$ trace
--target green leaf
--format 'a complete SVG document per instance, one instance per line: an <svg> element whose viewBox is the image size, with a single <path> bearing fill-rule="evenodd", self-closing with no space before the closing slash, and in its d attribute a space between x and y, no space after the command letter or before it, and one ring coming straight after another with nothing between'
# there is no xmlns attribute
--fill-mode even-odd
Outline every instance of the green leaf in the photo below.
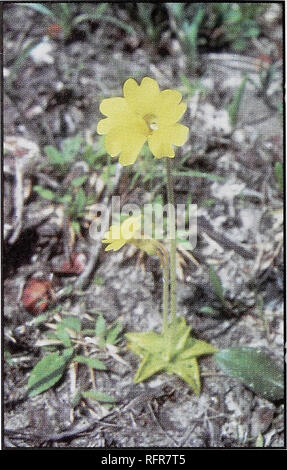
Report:
<svg viewBox="0 0 287 470"><path fill-rule="evenodd" d="M89 164L91 166L93 166L98 158L99 158L99 154L98 153L92 145L86 145L84 150L83 157Z"/></svg>
<svg viewBox="0 0 287 470"><path fill-rule="evenodd" d="M94 284L99 286L103 286L105 283L105 279L97 275L96 275L93 281Z"/></svg>
<svg viewBox="0 0 287 470"><path fill-rule="evenodd" d="M277 182L279 186L281 192L283 192L284 183L283 178L283 167L281 162L276 162L274 168L274 175Z"/></svg>
<svg viewBox="0 0 287 470"><path fill-rule="evenodd" d="M72 12L71 5L67 4L69 3L60 2L62 3L57 3L57 7L58 7L60 11L60 15L64 17L66 19L64 20L69 20L71 16Z"/></svg>
<svg viewBox="0 0 287 470"><path fill-rule="evenodd" d="M258 27L256 26L252 26L254 27L250 27L246 33L245 36L249 38L254 37L258 37L258 36L260 33L260 31Z"/></svg>
<svg viewBox="0 0 287 470"><path fill-rule="evenodd" d="M162 370L163 370L166 365L166 360L165 360L157 354L156 355L148 353L146 353L141 362L134 378L134 383L136 384L142 382L156 373Z"/></svg>
<svg viewBox="0 0 287 470"><path fill-rule="evenodd" d="M236 40L232 43L232 49L235 51L244 51L246 49L247 45L247 43L245 39L244 38L240 38Z"/></svg>
<svg viewBox="0 0 287 470"><path fill-rule="evenodd" d="M33 190L39 194L42 197L49 200L55 200L57 197L57 195L51 191L42 187L43 186L39 186L35 185L37 186L33 186Z"/></svg>
<svg viewBox="0 0 287 470"><path fill-rule="evenodd" d="M81 331L81 323L80 319L74 316L68 316L70 317L65 317L62 321L62 325L63 325L70 329L74 331L79 332Z"/></svg>
<svg viewBox="0 0 287 470"><path fill-rule="evenodd" d="M219 366L226 374L239 379L242 382L255 393L271 401L282 400L284 397L284 388L283 371L277 367L277 366L270 357L256 348L246 347L234 347L236 348L225 349L215 353L216 360Z"/></svg>
<svg viewBox="0 0 287 470"><path fill-rule="evenodd" d="M200 312L206 314L213 316L217 316L218 314L219 313L215 311L212 307L208 306L203 306L200 308Z"/></svg>
<svg viewBox="0 0 287 470"><path fill-rule="evenodd" d="M93 390L87 390L89 391L85 391L81 392L81 395L85 398L93 399L94 400L105 403L115 403L116 401L117 400L113 397L107 394Z"/></svg>
<svg viewBox="0 0 287 470"><path fill-rule="evenodd" d="M230 123L233 127L236 125L238 119L238 115L240 106L243 96L248 78L249 77L245 76L242 81L235 93L232 101L228 108Z"/></svg>
<svg viewBox="0 0 287 470"><path fill-rule="evenodd" d="M87 180L88 176L89 175L83 175L75 178L71 181L71 185L74 187L78 187L83 185L83 183Z"/></svg>
<svg viewBox="0 0 287 470"><path fill-rule="evenodd" d="M204 207L209 207L215 204L216 200L214 199L208 199L204 201L203 204Z"/></svg>
<svg viewBox="0 0 287 470"><path fill-rule="evenodd" d="M64 163L62 154L54 147L52 146L46 146L45 145L44 150L51 163L55 165L61 165Z"/></svg>
<svg viewBox="0 0 287 470"><path fill-rule="evenodd" d="M109 5L106 3L102 3L94 10L92 10L97 12L95 13L90 13L79 15L74 19L74 23L75 25L78 24L83 21L91 20L96 19L100 19L105 10L108 9Z"/></svg>
<svg viewBox="0 0 287 470"><path fill-rule="evenodd" d="M123 29L125 31L129 34L135 36L137 35L137 33L134 28L127 23L124 22L115 17L107 15L105 15L101 17L101 21L113 24L119 28Z"/></svg>
<svg viewBox="0 0 287 470"><path fill-rule="evenodd" d="M69 194L65 194L65 195L61 197L57 197L57 200L59 203L68 204L72 201L72 196Z"/></svg>
<svg viewBox="0 0 287 470"><path fill-rule="evenodd" d="M186 176L194 178L204 178L208 179L212 181L223 181L226 179L222 177L215 174L209 173L193 170L189 170L187 171L175 171L172 173L176 176Z"/></svg>
<svg viewBox="0 0 287 470"><path fill-rule="evenodd" d="M71 348L66 348L63 350L62 357L67 361L69 361L72 357L74 353L74 351L73 347L69 347Z"/></svg>
<svg viewBox="0 0 287 470"><path fill-rule="evenodd" d="M180 19L184 18L184 8L185 4L183 3L166 3L172 14L180 20Z"/></svg>
<svg viewBox="0 0 287 470"><path fill-rule="evenodd" d="M35 318L32 320L31 324L34 326L38 325L47 321L49 317L49 313L47 314L43 314L39 315Z"/></svg>
<svg viewBox="0 0 287 470"><path fill-rule="evenodd" d="M65 357L61 356L57 353L51 353L39 361L33 369L30 375L28 383L28 393L30 397L35 396L41 393L50 388L60 380L65 370L67 361Z"/></svg>
<svg viewBox="0 0 287 470"><path fill-rule="evenodd" d="M86 204L86 196L84 190L81 188L79 188L77 192L74 200L75 212L77 212L79 215L81 212L84 208Z"/></svg>
<svg viewBox="0 0 287 470"><path fill-rule="evenodd" d="M61 323L60 322L57 326L56 335L59 340L68 348L71 346L71 342L70 337L68 333L65 328L65 326Z"/></svg>
<svg viewBox="0 0 287 470"><path fill-rule="evenodd" d="M14 79L17 74L20 67L24 62L31 52L39 42L38 38L32 40L23 48L22 49L18 56L10 68L10 73L8 77L7 78L7 85L5 85L9 88L14 80Z"/></svg>
<svg viewBox="0 0 287 470"><path fill-rule="evenodd" d="M166 370L169 374L173 373L177 375L183 380L188 383L196 395L200 395L200 380L199 369L197 361L194 357L186 361L178 361L171 363L167 366Z"/></svg>
<svg viewBox="0 0 287 470"><path fill-rule="evenodd" d="M257 438L255 443L255 447L263 448L264 446L264 438L262 434L260 432Z"/></svg>
<svg viewBox="0 0 287 470"><path fill-rule="evenodd" d="M71 402L71 407L74 408L79 404L82 397L82 392L79 390L77 390L75 394L73 396Z"/></svg>
<svg viewBox="0 0 287 470"><path fill-rule="evenodd" d="M72 221L71 224L72 227L77 234L80 233L81 229L81 227L80 223L76 221Z"/></svg>
<svg viewBox="0 0 287 470"><path fill-rule="evenodd" d="M77 136L70 138L65 139L62 144L62 148L63 158L66 163L69 163L73 161L78 153L79 153L83 140L81 136L77 134Z"/></svg>
<svg viewBox="0 0 287 470"><path fill-rule="evenodd" d="M82 332L83 335L86 335L95 336L95 330L91 328L87 329L89 328L85 329L83 329Z"/></svg>
<svg viewBox="0 0 287 470"><path fill-rule="evenodd" d="M106 343L115 345L114 344L118 343L120 339L119 340L118 336L122 328L122 325L119 323L117 323L114 327L110 329L106 337Z"/></svg>
<svg viewBox="0 0 287 470"><path fill-rule="evenodd" d="M210 264L209 272L210 282L215 294L219 297L222 302L225 302L224 293L221 281L217 274L216 273L213 266L211 265Z"/></svg>
<svg viewBox="0 0 287 470"><path fill-rule="evenodd" d="M107 369L104 363L101 361L95 358L91 358L80 355L78 355L73 358L74 363L75 362L76 362L84 364L94 369L101 370L105 370Z"/></svg>
<svg viewBox="0 0 287 470"><path fill-rule="evenodd" d="M35 10L36 11L43 14L47 16L49 16L55 19L57 19L53 12L41 3L19 3L20 6L25 6Z"/></svg>
<svg viewBox="0 0 287 470"><path fill-rule="evenodd" d="M100 337L98 338L103 338L106 331L106 323L104 317L101 315L99 315L97 321L96 320L95 330L96 336Z"/></svg>

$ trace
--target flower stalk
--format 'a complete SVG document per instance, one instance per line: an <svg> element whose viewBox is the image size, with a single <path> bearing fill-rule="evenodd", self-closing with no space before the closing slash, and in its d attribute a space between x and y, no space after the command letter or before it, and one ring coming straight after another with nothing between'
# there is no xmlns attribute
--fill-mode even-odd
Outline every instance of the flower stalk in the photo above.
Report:
<svg viewBox="0 0 287 470"><path fill-rule="evenodd" d="M163 335L166 335L168 326L168 321L169 299L169 256L167 251L163 245L159 242L153 239L158 248L158 254L161 261L162 268L163 272L163 299L162 303L163 311L163 329L162 331Z"/></svg>
<svg viewBox="0 0 287 470"><path fill-rule="evenodd" d="M167 183L168 207L169 212L168 216L169 222L170 246L170 320L171 324L175 319L176 315L176 241L175 220L174 209L174 195L172 178L171 169L171 163L169 158L165 158L166 163Z"/></svg>

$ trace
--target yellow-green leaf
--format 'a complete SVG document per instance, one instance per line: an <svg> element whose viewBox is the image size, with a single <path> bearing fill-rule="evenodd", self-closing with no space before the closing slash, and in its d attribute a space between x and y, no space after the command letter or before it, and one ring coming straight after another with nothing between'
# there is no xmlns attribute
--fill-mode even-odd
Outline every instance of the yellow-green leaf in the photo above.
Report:
<svg viewBox="0 0 287 470"><path fill-rule="evenodd" d="M130 349L137 354L139 354L139 350L141 355L145 352L158 353L162 351L165 347L165 341L163 336L151 331L152 332L136 333L128 333L125 335L130 343L129 348Z"/></svg>
<svg viewBox="0 0 287 470"><path fill-rule="evenodd" d="M182 360L190 358L208 354L212 354L217 352L217 349L212 345L204 341L195 339L194 338L190 338L183 352L181 352L179 356L180 360ZM192 346L188 347L190 343L191 345Z"/></svg>
<svg viewBox="0 0 287 470"><path fill-rule="evenodd" d="M196 395L200 395L200 380L199 369L197 361L195 358L193 358L186 361L178 361L171 363L166 367L166 371L171 374L173 373L179 376L183 380L188 383Z"/></svg>
<svg viewBox="0 0 287 470"><path fill-rule="evenodd" d="M134 384L139 383L145 380L161 370L163 370L166 364L164 360L162 359L160 355L155 355L147 353L142 360L134 378Z"/></svg>
<svg viewBox="0 0 287 470"><path fill-rule="evenodd" d="M189 336L191 328L190 326L186 326L186 323L184 317L177 317L173 323L169 324L168 329L166 334L167 338L165 347L169 352L171 358L183 349Z"/></svg>

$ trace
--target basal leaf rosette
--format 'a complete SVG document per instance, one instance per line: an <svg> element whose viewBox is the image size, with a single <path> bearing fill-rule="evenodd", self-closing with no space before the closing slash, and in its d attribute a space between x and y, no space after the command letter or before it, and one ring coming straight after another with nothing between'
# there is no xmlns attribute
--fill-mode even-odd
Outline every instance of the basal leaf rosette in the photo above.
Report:
<svg viewBox="0 0 287 470"><path fill-rule="evenodd" d="M134 79L130 78L123 84L123 97L105 98L100 105L100 112L107 117L99 121L96 131L101 135L105 135L105 146L108 153L113 157L119 156L119 162L125 166L134 163L145 142L147 142L151 151L155 158L169 157L173 158L175 154L174 146L181 146L187 141L188 133L188 128L178 122L186 111L186 105L182 100L182 94L176 90L168 89L160 91L158 84L155 80L149 77L144 77L139 85Z"/></svg>
<svg viewBox="0 0 287 470"><path fill-rule="evenodd" d="M134 383L139 383L149 378L157 372L164 371L170 374L175 374L187 383L197 395L200 393L200 377L197 357L217 352L216 348L210 344L204 341L196 339L190 336L191 327L186 325L184 317L177 317L175 322L169 324L168 329L165 335L153 332L133 333L128 333L125 335L128 341L128 348L141 358L141 362L134 378Z"/></svg>

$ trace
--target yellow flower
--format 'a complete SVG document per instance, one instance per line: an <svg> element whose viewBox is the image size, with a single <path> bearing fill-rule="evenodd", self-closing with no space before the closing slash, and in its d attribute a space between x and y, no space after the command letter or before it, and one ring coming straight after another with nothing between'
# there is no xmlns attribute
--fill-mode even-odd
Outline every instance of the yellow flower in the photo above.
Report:
<svg viewBox="0 0 287 470"><path fill-rule="evenodd" d="M114 225L110 227L109 231L104 234L105 239L102 240L102 243L108 244L104 251L111 251L109 250L117 251L121 248L127 243L133 244L135 246L145 252L150 256L157 255L159 254L159 243L152 239L145 239L141 237L141 214L140 216L127 218L122 224L118 225Z"/></svg>
<svg viewBox="0 0 287 470"><path fill-rule="evenodd" d="M97 128L97 133L105 135L105 146L108 153L113 157L119 156L119 162L123 165L129 165L134 163L143 145L147 141L152 154L157 158L168 157L173 158L175 154L173 146L181 146L186 142L188 135L188 127L178 123L186 110L186 104L181 101L182 97L181 93L175 90L168 89L160 91L157 82L151 78L145 76L139 86L135 80L130 78L124 83L123 90L124 97L117 97L105 99L100 104L100 112L107 117L99 121Z"/></svg>
<svg viewBox="0 0 287 470"><path fill-rule="evenodd" d="M140 223L141 215L136 217L130 217L125 220L122 224L118 225L112 225L109 230L109 231L104 234L105 239L102 240L102 243L106 243L108 244L104 251L111 251L109 250L117 251L128 242L132 243L133 239L140 238L141 234L140 235L141 221Z"/></svg>

